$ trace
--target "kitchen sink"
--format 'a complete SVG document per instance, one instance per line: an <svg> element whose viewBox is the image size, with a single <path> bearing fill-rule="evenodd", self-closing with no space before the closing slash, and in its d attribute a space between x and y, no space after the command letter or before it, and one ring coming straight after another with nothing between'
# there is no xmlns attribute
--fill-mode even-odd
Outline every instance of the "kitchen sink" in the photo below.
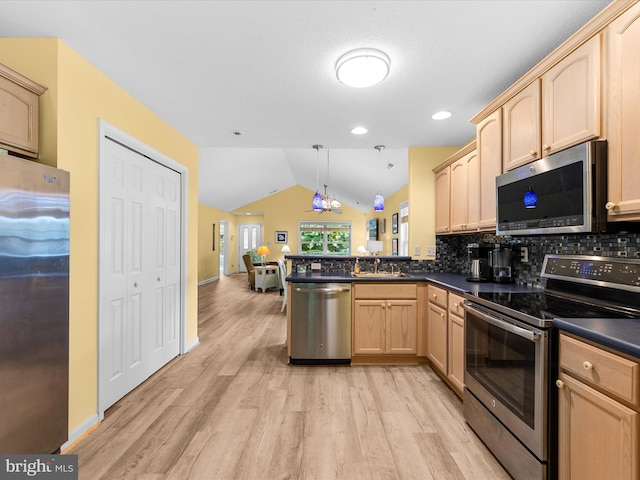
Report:
<svg viewBox="0 0 640 480"><path fill-rule="evenodd" d="M387 278L408 277L412 277L412 275L406 273L400 272L393 272L395 273L387 272L361 272L359 273L351 272L351 277L364 278Z"/></svg>

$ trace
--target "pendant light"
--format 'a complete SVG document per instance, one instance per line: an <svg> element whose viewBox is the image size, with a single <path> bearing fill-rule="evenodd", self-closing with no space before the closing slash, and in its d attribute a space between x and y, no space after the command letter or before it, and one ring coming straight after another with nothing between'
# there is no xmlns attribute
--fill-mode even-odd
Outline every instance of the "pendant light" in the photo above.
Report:
<svg viewBox="0 0 640 480"><path fill-rule="evenodd" d="M322 206L323 199L322 195L318 192L319 162L319 149L323 148L323 145L316 144L311 147L316 150L317 154L316 175L316 192L312 200L312 207L313 211L320 212L323 210L323 204Z"/></svg>
<svg viewBox="0 0 640 480"><path fill-rule="evenodd" d="M384 198L380 192L378 192L375 197L374 200L374 210L377 211L383 211L384 209ZM383 145L376 145L374 148L378 150L379 154L379 162L381 158L381 150L385 148L385 146Z"/></svg>

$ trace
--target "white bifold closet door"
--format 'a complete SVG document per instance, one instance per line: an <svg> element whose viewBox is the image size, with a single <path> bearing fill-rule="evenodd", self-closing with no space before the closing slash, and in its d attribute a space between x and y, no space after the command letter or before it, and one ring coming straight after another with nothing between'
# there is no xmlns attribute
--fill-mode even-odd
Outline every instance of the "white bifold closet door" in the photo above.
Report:
<svg viewBox="0 0 640 480"><path fill-rule="evenodd" d="M100 407L102 412L179 354L180 336L180 307L181 303L180 270L181 179L179 173L148 158L110 139L101 153L101 180L101 290L99 340L100 377L99 382Z"/></svg>

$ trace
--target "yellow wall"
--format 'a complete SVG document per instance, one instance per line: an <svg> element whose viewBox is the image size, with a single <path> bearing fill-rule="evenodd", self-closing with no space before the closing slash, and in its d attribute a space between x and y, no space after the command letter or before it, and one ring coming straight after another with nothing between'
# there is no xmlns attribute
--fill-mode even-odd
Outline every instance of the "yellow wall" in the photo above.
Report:
<svg viewBox="0 0 640 480"><path fill-rule="evenodd" d="M408 200L408 184L403 187L391 195L385 198L385 210L377 212L372 209L367 213L367 218L378 218L378 240L383 241L383 249L380 255L392 255L392 238L399 238L399 224L398 227L398 233L392 234L392 214L398 214L398 222L399 220L400 204ZM386 223L385 233L381 233L381 225L383 218Z"/></svg>
<svg viewBox="0 0 640 480"><path fill-rule="evenodd" d="M315 192L297 185L239 208L238 211L256 211L263 212L263 243L269 247L271 253L265 260L273 261L284 256L280 251L282 244L275 244L275 231L286 231L288 235L288 244L291 249L291 254L299 254L298 227L298 221L352 221L352 255L355 255L355 250L358 245L364 245L366 232L366 214L358 210L343 205L343 214L308 212L311 208L311 201ZM252 221L250 215L247 219L241 218L237 223L248 223Z"/></svg>
<svg viewBox="0 0 640 480"><path fill-rule="evenodd" d="M187 297L187 342L191 343L197 338L198 210L197 196L198 148L160 119L139 102L58 39L22 39L0 38L0 61L47 87L47 92L41 97L40 134L42 162L67 170L71 173L70 264L70 348L69 425L70 433L96 414L98 373L97 358L98 307L98 120L102 119L188 168Z"/></svg>
<svg viewBox="0 0 640 480"><path fill-rule="evenodd" d="M461 148L458 146L452 147L445 146L441 147L409 147L409 183L408 187L409 199L409 255L415 259L427 259L426 252L426 246L435 246L435 176L432 170ZM420 247L420 255L413 255L416 247Z"/></svg>
<svg viewBox="0 0 640 480"><path fill-rule="evenodd" d="M199 204L199 212L198 219L199 223L198 248L199 253L198 258L198 282L200 282L218 277L223 273L220 270L220 246L219 241L221 220L227 221L227 227L225 238L228 247L226 260L229 273L233 273L238 271L238 248L237 237L238 219L243 220L243 218L235 215L203 204ZM216 237L215 242L216 250L214 251L212 247L213 237L213 224L215 224Z"/></svg>

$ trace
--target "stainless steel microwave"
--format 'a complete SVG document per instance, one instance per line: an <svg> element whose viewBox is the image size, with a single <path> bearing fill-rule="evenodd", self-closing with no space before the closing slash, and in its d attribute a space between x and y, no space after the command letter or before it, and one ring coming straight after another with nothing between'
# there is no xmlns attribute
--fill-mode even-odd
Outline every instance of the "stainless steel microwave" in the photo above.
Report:
<svg viewBox="0 0 640 480"><path fill-rule="evenodd" d="M497 235L524 235L591 232L602 232L606 230L607 158L607 141L590 141L564 150L496 177Z"/></svg>

